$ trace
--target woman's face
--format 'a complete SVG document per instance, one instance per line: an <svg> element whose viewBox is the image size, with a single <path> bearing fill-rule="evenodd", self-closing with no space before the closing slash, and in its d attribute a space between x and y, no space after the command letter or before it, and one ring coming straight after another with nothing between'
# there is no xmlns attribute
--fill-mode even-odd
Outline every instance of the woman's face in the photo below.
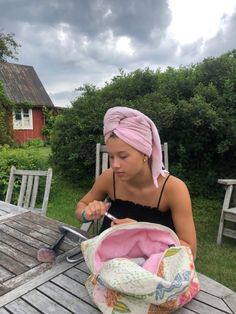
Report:
<svg viewBox="0 0 236 314"><path fill-rule="evenodd" d="M109 157L110 165L115 173L117 177L123 180L128 180L133 178L143 170L144 164L144 154L135 149L134 148L117 137L111 137L107 140L106 144Z"/></svg>

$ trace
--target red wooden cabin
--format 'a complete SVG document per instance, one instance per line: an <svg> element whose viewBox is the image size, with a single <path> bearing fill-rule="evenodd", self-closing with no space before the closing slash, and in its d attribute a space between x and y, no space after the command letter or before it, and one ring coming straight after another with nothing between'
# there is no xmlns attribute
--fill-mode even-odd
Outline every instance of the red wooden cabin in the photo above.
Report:
<svg viewBox="0 0 236 314"><path fill-rule="evenodd" d="M29 108L20 108L16 109L12 112L11 123L13 139L20 144L32 139L40 139L44 140L44 136L42 134L42 129L45 123L43 112L43 107L55 108L49 96L43 86L33 67L31 66L16 64L5 62L0 62L0 80L4 82L5 91L9 99L10 99L17 103L30 102L33 106Z"/></svg>

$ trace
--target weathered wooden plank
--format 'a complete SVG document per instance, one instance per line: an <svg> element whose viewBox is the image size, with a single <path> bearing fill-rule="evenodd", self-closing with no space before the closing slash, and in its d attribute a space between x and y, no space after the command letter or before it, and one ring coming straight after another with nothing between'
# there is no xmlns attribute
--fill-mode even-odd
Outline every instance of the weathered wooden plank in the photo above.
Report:
<svg viewBox="0 0 236 314"><path fill-rule="evenodd" d="M27 210L23 208L6 202L0 201L0 207L2 211L10 214L11 213L20 213L27 212Z"/></svg>
<svg viewBox="0 0 236 314"><path fill-rule="evenodd" d="M29 245L34 247L38 249L40 247L44 246L45 244L44 242L40 241L22 233L17 230L14 229L10 227L4 223L5 224L0 224L0 230L6 233L7 234L11 235L11 236L16 238L23 242L27 243Z"/></svg>
<svg viewBox="0 0 236 314"><path fill-rule="evenodd" d="M6 211L4 211L0 209L0 216L2 216L8 214L8 212Z"/></svg>
<svg viewBox="0 0 236 314"><path fill-rule="evenodd" d="M24 265L23 265L15 260L9 256L1 252L0 253L0 265L9 271L17 275L23 273L29 269L29 268Z"/></svg>
<svg viewBox="0 0 236 314"><path fill-rule="evenodd" d="M55 283L62 288L67 291L75 295L77 295L81 298L89 301L90 300L88 297L88 293L86 289L83 285L68 277L63 274L61 274L51 280L54 284Z"/></svg>
<svg viewBox="0 0 236 314"><path fill-rule="evenodd" d="M15 276L14 275L14 274L10 272L1 266L0 267L0 283L2 283L7 280Z"/></svg>
<svg viewBox="0 0 236 314"><path fill-rule="evenodd" d="M228 296L224 297L224 300L228 306L232 311L232 313L236 313L236 293L232 292L234 293L229 294Z"/></svg>
<svg viewBox="0 0 236 314"><path fill-rule="evenodd" d="M0 241L0 252L1 252L16 260L18 262L19 262L28 267L31 268L39 264L39 263L36 258L32 258L32 257L27 255L27 254L22 253L21 251L14 248Z"/></svg>
<svg viewBox="0 0 236 314"><path fill-rule="evenodd" d="M57 232L58 232L58 225L62 224L62 222L56 220L51 218L42 216L29 211L23 215L20 216L25 218L23 219L29 219L27 220L33 221L38 224L43 226L47 226L47 228L48 228Z"/></svg>
<svg viewBox="0 0 236 314"><path fill-rule="evenodd" d="M74 267L70 269L64 273L67 276L74 280L75 280L81 284L85 285L84 284L85 282L88 277L88 274L75 267Z"/></svg>
<svg viewBox="0 0 236 314"><path fill-rule="evenodd" d="M90 274L90 272L85 262L81 262L83 263L78 263L80 264L76 265L77 268L83 271L88 274Z"/></svg>
<svg viewBox="0 0 236 314"><path fill-rule="evenodd" d="M40 233L32 229L28 228L25 226L15 221L11 220L10 222L6 222L5 225L7 225L12 228L19 231L24 234L29 236L35 239L42 241L47 244L51 244L53 242L51 237Z"/></svg>
<svg viewBox="0 0 236 314"><path fill-rule="evenodd" d="M5 295L9 290L9 289L5 287L1 284L0 285L0 296Z"/></svg>
<svg viewBox="0 0 236 314"><path fill-rule="evenodd" d="M223 235L231 238L236 239L236 230L231 229L227 228L224 228L223 231ZM236 222L236 215L232 216L233 219L231 220L232 222L234 218L234 222Z"/></svg>
<svg viewBox="0 0 236 314"><path fill-rule="evenodd" d="M70 268L76 266L65 261L65 255L64 257L61 255L59 260L60 262L54 264L44 263L28 271L27 275L32 274L32 280L28 280L24 282L19 282L25 279L24 276L13 278L12 281L5 282L4 284L10 287L15 286L13 285L21 284L1 297L0 300L0 308L5 305L20 297L24 294L51 279ZM33 272L37 273L33 276Z"/></svg>
<svg viewBox="0 0 236 314"><path fill-rule="evenodd" d="M48 263L43 263L23 273L8 280L4 282L4 286L10 289L14 289L19 286L26 283L31 280L44 273L44 272L52 267L52 265Z"/></svg>
<svg viewBox="0 0 236 314"><path fill-rule="evenodd" d="M14 211L14 212L18 211L18 208L20 208L16 206L9 203L8 203L1 201L0 202L0 207L3 212L7 213L11 214L10 213Z"/></svg>
<svg viewBox="0 0 236 314"><path fill-rule="evenodd" d="M236 185L236 180L234 179L218 179L218 183L226 185Z"/></svg>
<svg viewBox="0 0 236 314"><path fill-rule="evenodd" d="M17 204L19 206L25 207L23 206L24 204L24 199L26 187L27 180L27 176L25 175L23 175L22 178L20 190L19 196Z"/></svg>
<svg viewBox="0 0 236 314"><path fill-rule="evenodd" d="M38 192L39 180L39 176L35 176L34 179L33 188L31 197L30 206L31 208L35 208L36 201Z"/></svg>
<svg viewBox="0 0 236 314"><path fill-rule="evenodd" d="M93 307L89 305L79 298L80 294L78 292L78 297L77 297L73 295L61 288L51 282L47 282L38 288L38 290L42 292L55 301L69 310L73 313L87 314L91 314L100 313L98 310Z"/></svg>
<svg viewBox="0 0 236 314"><path fill-rule="evenodd" d="M20 231L44 242L48 245L52 244L59 238L61 234L59 230L56 232L51 230L44 226L39 225L29 220L27 220L21 217L14 217L14 222L10 222L6 223L6 225L10 225ZM71 242L73 241L68 241L65 237L65 239L60 245L60 249L61 251L65 251L70 250L74 246L78 244Z"/></svg>
<svg viewBox="0 0 236 314"><path fill-rule="evenodd" d="M0 314L10 314L10 312L9 312L3 308L0 309Z"/></svg>
<svg viewBox="0 0 236 314"><path fill-rule="evenodd" d="M223 311L216 308L216 307L205 304L194 299L189 303L185 305L185 309L186 308L193 311L193 312L197 313L206 314L204 313L211 314L229 313L232 314L234 313L228 311L226 312Z"/></svg>
<svg viewBox="0 0 236 314"><path fill-rule="evenodd" d="M23 296L22 295L22 299L27 301L29 303L34 305L34 307L38 309L41 313L50 314L60 313L61 314L70 314L70 312L63 307L35 289L31 291Z"/></svg>
<svg viewBox="0 0 236 314"><path fill-rule="evenodd" d="M0 216L0 223L2 223L9 220L13 217L19 214L20 213L14 212L12 213L11 213Z"/></svg>
<svg viewBox="0 0 236 314"><path fill-rule="evenodd" d="M204 292L205 291L200 291L196 297L195 298L196 300L206 304L211 305L211 306L216 308L221 311L227 313L232 313L229 309L229 308L221 298L211 295L213 294L208 293Z"/></svg>
<svg viewBox="0 0 236 314"><path fill-rule="evenodd" d="M25 219L24 216L20 215L18 217L14 216L12 220L19 223L23 226L27 227L45 235L47 235L53 238L57 238L60 233L59 229L56 231L55 231L51 229L47 228L47 225L41 225L36 223L36 222L29 219Z"/></svg>
<svg viewBox="0 0 236 314"><path fill-rule="evenodd" d="M18 314L27 314L25 313L34 314L40 314L40 312L38 311L33 307L23 300L21 299L17 299L6 306L6 310L7 308L11 313Z"/></svg>
<svg viewBox="0 0 236 314"><path fill-rule="evenodd" d="M48 171L46 170L27 170L15 169L14 174L19 175L34 175L43 176L47 175Z"/></svg>
<svg viewBox="0 0 236 314"><path fill-rule="evenodd" d="M200 282L201 290L209 293L209 292L213 295L222 298L232 293L233 293L233 291L217 282L210 278L202 274L198 273L198 277Z"/></svg>
<svg viewBox="0 0 236 314"><path fill-rule="evenodd" d="M70 293L80 297L82 299L88 303L92 305L93 304L91 299L84 285L77 282L70 278L65 276L65 275L62 274L52 279L52 282L55 283L62 288Z"/></svg>
<svg viewBox="0 0 236 314"><path fill-rule="evenodd" d="M16 248L21 251L29 255L34 257L38 255L37 254L38 249L35 248L13 237L8 234L4 233L5 232L0 231L0 237L1 241L8 245L13 246L11 247Z"/></svg>
<svg viewBox="0 0 236 314"><path fill-rule="evenodd" d="M25 194L24 203L24 207L29 208L29 204L31 196L32 189L33 185L33 176L31 175L28 176L26 191Z"/></svg>

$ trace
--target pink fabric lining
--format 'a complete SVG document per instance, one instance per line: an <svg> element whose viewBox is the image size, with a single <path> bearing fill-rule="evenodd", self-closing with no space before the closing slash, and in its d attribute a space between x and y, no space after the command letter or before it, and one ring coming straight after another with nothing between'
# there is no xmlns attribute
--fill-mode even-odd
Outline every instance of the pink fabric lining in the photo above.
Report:
<svg viewBox="0 0 236 314"><path fill-rule="evenodd" d="M178 241L166 230L146 229L139 229L135 228L128 230L119 230L115 231L106 237L100 244L95 254L95 260L94 262L96 271L99 272L104 262L108 261L114 258L121 258L121 257L130 259L137 258L141 257L145 259L144 263L143 268L153 273L155 273L158 267L160 259L164 252L168 247L168 245L179 245Z"/></svg>

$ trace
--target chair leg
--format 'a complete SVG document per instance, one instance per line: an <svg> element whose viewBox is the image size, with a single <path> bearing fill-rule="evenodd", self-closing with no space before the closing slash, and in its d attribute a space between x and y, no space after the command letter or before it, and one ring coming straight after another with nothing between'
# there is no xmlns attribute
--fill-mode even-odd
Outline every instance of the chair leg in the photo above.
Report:
<svg viewBox="0 0 236 314"><path fill-rule="evenodd" d="M223 232L224 224L224 213L223 209L222 209L220 221L218 231L217 240L217 244L220 245L221 245Z"/></svg>
<svg viewBox="0 0 236 314"><path fill-rule="evenodd" d="M219 226L218 231L217 240L217 244L220 245L222 241L222 238L224 226L224 220L225 215L224 210L228 209L230 204L230 201L233 189L233 185L229 185L226 190L224 200L222 209L221 214Z"/></svg>

